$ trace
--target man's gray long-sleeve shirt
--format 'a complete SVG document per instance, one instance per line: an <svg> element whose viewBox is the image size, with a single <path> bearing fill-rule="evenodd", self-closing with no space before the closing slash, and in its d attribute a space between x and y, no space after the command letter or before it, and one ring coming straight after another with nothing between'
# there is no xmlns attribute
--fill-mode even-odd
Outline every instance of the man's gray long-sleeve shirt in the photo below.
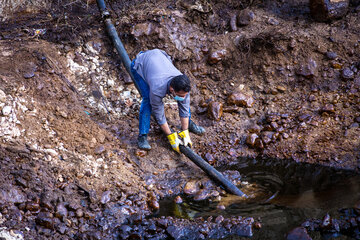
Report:
<svg viewBox="0 0 360 240"><path fill-rule="evenodd" d="M138 54L134 63L134 68L137 72L144 80L148 85L150 89L149 97L152 109L152 113L159 125L166 123L166 119L164 111L164 105L162 100L166 95L170 93L169 88L171 78L178 76L183 74L173 65L170 57L165 51L157 49L153 50L149 50ZM190 99L190 94L187 94L184 101L177 101L179 110L179 116L183 118L189 117Z"/></svg>

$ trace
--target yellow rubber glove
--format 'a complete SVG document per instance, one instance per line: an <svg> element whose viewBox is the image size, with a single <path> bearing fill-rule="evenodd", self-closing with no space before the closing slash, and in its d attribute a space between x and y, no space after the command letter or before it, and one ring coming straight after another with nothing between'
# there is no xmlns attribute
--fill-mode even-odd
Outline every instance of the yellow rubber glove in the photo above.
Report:
<svg viewBox="0 0 360 240"><path fill-rule="evenodd" d="M174 150L179 153L180 153L179 145L183 143L181 141L178 137L178 135L175 131L174 133L168 135L167 137L173 149Z"/></svg>
<svg viewBox="0 0 360 240"><path fill-rule="evenodd" d="M180 132L179 131L179 136L180 136L185 146L186 146L190 145L188 146L192 147L192 141L191 141L188 129Z"/></svg>

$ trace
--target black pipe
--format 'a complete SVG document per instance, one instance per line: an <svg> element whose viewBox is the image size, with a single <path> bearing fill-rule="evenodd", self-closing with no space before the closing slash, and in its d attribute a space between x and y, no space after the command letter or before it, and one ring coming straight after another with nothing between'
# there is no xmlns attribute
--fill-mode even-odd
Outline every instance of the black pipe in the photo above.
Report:
<svg viewBox="0 0 360 240"><path fill-rule="evenodd" d="M132 79L135 86L140 94L141 96L141 92L140 89L131 72L131 61L122 42L121 41L115 28L110 18L110 13L106 10L106 6L104 0L97 0L97 3L105 23L107 32L112 40L115 47L126 70L129 74Z"/></svg>
<svg viewBox="0 0 360 240"><path fill-rule="evenodd" d="M219 172L213 167L204 160L191 149L187 147L180 145L180 151L191 160L205 172L213 179L223 185L226 191L239 196L247 196L233 184L228 180ZM141 94L140 90L134 79L133 75L132 75L130 66L131 62L129 57L120 39L114 26L111 21L109 12L106 9L105 5L104 0L97 0L98 6L106 25L107 31L113 42L117 51L120 56L121 60L127 71L130 75L134 83L140 94Z"/></svg>
<svg viewBox="0 0 360 240"><path fill-rule="evenodd" d="M180 151L191 160L214 180L222 185L225 189L228 192L239 196L246 197L246 195L225 177L213 167L198 155L190 148L180 145Z"/></svg>

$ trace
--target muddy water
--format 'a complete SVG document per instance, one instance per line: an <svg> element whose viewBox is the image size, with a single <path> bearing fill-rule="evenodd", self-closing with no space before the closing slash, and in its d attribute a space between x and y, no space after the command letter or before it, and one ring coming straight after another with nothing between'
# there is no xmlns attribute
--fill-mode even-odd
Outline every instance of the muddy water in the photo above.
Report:
<svg viewBox="0 0 360 240"><path fill-rule="evenodd" d="M233 196L223 197L220 202L196 202L189 200L184 197L185 201L181 204L176 204L170 199L164 200L160 205L161 207L158 215L169 215L184 218L189 218L214 216L215 217L221 215L225 217L238 216L247 217L254 217L254 219L260 219L262 225L261 229L254 232L253 239L284 239L285 234L295 227L299 226L308 219L322 219L328 212L333 218L340 217L339 209L351 207L360 199L360 176L352 171L342 170L338 170L328 167L310 164L301 164L278 160L271 160L263 161L242 159L238 164L229 168L232 170L238 170L242 175L243 184L242 188L251 198L246 200ZM225 206L225 210L220 210L218 206Z"/></svg>

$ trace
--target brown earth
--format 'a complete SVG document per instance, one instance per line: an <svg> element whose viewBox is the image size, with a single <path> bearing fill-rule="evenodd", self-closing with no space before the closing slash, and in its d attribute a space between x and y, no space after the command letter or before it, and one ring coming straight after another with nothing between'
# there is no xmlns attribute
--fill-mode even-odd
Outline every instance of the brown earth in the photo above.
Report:
<svg viewBox="0 0 360 240"><path fill-rule="evenodd" d="M173 57L175 65L192 79L192 118L207 129L204 137L191 135L195 151L215 166L234 164L239 157L288 159L293 161L315 163L358 171L360 167L359 111L360 67L360 23L359 10L351 6L347 15L341 19L323 23L315 22L310 16L307 1L234 1L185 1L146 1L108 2L112 18L132 60L140 50L156 48L164 49ZM56 206L65 201L68 209L88 211L90 215L106 209L109 204L122 203L130 213L150 214L155 200L165 196L182 193L184 184L191 179L201 180L207 177L190 160L173 152L157 125L152 123L149 141L153 149L149 152L137 151L136 142L140 97L121 64L107 36L96 5L93 1L67 1L36 9L16 9L0 22L0 143L1 169L3 173L0 177L0 208L6 227L18 229L28 227L24 235L36 239L39 234L48 240L53 228L38 228L34 223L41 225L36 214L47 205L41 203L47 192L54 193L48 210L56 215ZM230 20L247 6L256 16L247 26L231 26ZM73 221L71 215L62 223L68 230L56 233L71 238L83 224L84 220ZM166 111L169 123L174 129L179 125L176 106L167 98ZM249 102L234 105L228 100L233 92L242 93ZM245 141L251 133L255 133L253 143ZM9 194L13 188L16 196ZM30 202L36 205L32 210Z"/></svg>

